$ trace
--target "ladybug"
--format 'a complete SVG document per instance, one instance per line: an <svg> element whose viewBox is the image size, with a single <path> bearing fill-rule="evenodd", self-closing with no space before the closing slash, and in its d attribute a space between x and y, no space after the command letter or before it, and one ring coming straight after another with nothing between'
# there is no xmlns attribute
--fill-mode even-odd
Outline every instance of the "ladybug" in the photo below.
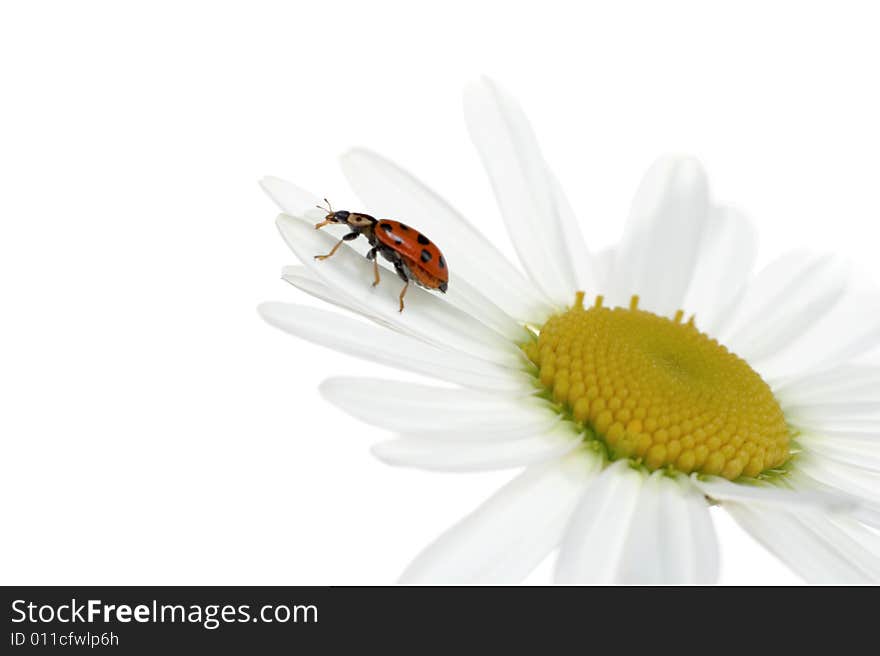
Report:
<svg viewBox="0 0 880 656"><path fill-rule="evenodd" d="M386 219L378 220L367 214L343 210L333 211L328 201L324 199L328 208L318 207L329 212L323 221L315 225L315 230L331 224L345 224L352 231L342 237L328 254L314 256L318 260L325 260L335 254L343 242L355 240L360 235L365 236L371 246L365 257L374 263L374 287L380 282L377 254L381 255L393 265L398 275L405 283L399 295L400 313L404 308L404 297L411 281L425 289L446 293L448 286L448 269L444 256L436 245L420 232L401 222Z"/></svg>

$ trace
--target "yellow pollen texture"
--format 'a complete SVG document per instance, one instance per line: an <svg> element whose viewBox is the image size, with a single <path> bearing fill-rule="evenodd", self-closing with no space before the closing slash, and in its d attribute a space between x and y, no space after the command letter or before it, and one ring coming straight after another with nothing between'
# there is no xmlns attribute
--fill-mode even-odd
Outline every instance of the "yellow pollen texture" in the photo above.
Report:
<svg viewBox="0 0 880 656"><path fill-rule="evenodd" d="M583 293L579 293L574 308L550 318L541 329L538 339L522 347L538 368L540 381L554 399L568 410L574 420L590 428L606 446L611 457L637 459L651 471L668 466L685 473L696 472L717 475L732 480L744 475L752 477L783 464L789 457L789 432L781 409L765 381L743 360L697 329L692 318L684 323L681 311L672 320L639 309L636 296L628 308L603 308L601 295L592 307L583 308Z"/></svg>

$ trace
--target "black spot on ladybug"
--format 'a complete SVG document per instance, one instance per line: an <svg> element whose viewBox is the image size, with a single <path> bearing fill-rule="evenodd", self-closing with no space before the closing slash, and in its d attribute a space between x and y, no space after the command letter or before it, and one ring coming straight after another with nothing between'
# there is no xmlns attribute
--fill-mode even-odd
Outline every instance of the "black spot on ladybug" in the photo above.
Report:
<svg viewBox="0 0 880 656"><path fill-rule="evenodd" d="M394 241L396 245L400 245L402 244L402 240L400 237L394 236Z"/></svg>
<svg viewBox="0 0 880 656"><path fill-rule="evenodd" d="M419 234L417 238L418 243L422 245L426 245L430 244L430 240L428 238L421 234Z"/></svg>
<svg viewBox="0 0 880 656"><path fill-rule="evenodd" d="M400 223L399 226L403 231L409 231L410 227L402 223Z"/></svg>
<svg viewBox="0 0 880 656"><path fill-rule="evenodd" d="M422 249L420 256L421 260L426 263L430 261L432 258L432 254L426 249Z"/></svg>
<svg viewBox="0 0 880 656"><path fill-rule="evenodd" d="M444 269L446 268L446 263L444 258L441 254L438 261L439 268Z"/></svg>
<svg viewBox="0 0 880 656"><path fill-rule="evenodd" d="M383 223L379 225L381 226L381 228L390 233L393 229L391 225L387 223Z"/></svg>

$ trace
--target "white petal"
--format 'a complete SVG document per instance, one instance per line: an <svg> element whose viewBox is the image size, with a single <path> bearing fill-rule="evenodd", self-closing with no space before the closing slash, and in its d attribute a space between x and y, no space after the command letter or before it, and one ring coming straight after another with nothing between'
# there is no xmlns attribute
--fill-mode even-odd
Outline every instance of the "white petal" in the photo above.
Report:
<svg viewBox="0 0 880 656"><path fill-rule="evenodd" d="M579 289L595 293L596 287L591 258L582 238L578 224L558 184L548 169L527 119L517 104L491 81L485 79L466 87L464 100L465 116L469 131L489 176L497 200L521 263L537 286L558 305L571 305L574 291Z"/></svg>
<svg viewBox="0 0 880 656"><path fill-rule="evenodd" d="M558 544L571 512L598 467L598 460L579 451L558 462L530 468L514 479L471 514L449 530L419 555L407 569L400 580L404 583L515 583L525 577Z"/></svg>
<svg viewBox="0 0 880 656"><path fill-rule="evenodd" d="M702 495L698 494L691 494L684 500L691 520L691 537L694 550L692 554L692 577L688 580L698 583L712 583L717 582L720 566L719 550L717 537L713 523ZM696 492L696 488L691 488L691 492Z"/></svg>
<svg viewBox="0 0 880 656"><path fill-rule="evenodd" d="M700 494L683 479L674 480L659 472L647 478L631 470L623 463L606 472L607 480L594 482L587 490L560 551L556 579L561 582L609 582L641 584L713 583L718 577L718 546L706 503Z"/></svg>
<svg viewBox="0 0 880 656"><path fill-rule="evenodd" d="M880 398L880 366L841 365L834 368L815 373L793 377L781 384L774 387L773 391L783 407L804 406L817 403L828 403L869 402Z"/></svg>
<svg viewBox="0 0 880 656"><path fill-rule="evenodd" d="M556 204L556 212L561 240L561 244L574 272L574 279L575 289L594 294L598 293L600 288L593 255L589 249L580 226L580 223L560 183L553 172L548 167L547 172L551 190ZM541 224L542 229L547 224Z"/></svg>
<svg viewBox="0 0 880 656"><path fill-rule="evenodd" d="M633 518L617 580L622 583L641 584L681 584L714 583L718 576L718 547L707 504L700 494L684 480L674 480L659 472L652 475L642 488Z"/></svg>
<svg viewBox="0 0 880 656"><path fill-rule="evenodd" d="M725 320L733 311L751 275L757 255L758 242L756 230L750 221L737 210L727 207L712 207L703 235L692 279L682 308L689 314L695 314L699 328L711 335L718 335Z"/></svg>
<svg viewBox="0 0 880 656"><path fill-rule="evenodd" d="M797 339L791 341L770 357L762 359L757 365L758 370L765 379L774 382L781 378L808 374L812 372L832 369L877 347L880 342L880 294L847 292L826 311L817 311L809 322L807 330Z"/></svg>
<svg viewBox="0 0 880 656"><path fill-rule="evenodd" d="M296 216L314 217L320 221L327 212L322 211L316 207L322 203L322 199L299 187L287 181L271 176L266 176L260 180L260 185L263 190L276 204L285 213Z"/></svg>
<svg viewBox="0 0 880 656"><path fill-rule="evenodd" d="M880 292L875 289L870 292L849 292L834 309L821 317L810 332L806 334L805 339L796 343L797 350L787 351L784 355L792 360L809 354L820 353L818 361L807 361L812 368L828 369L849 361L873 350L880 346Z"/></svg>
<svg viewBox="0 0 880 656"><path fill-rule="evenodd" d="M880 581L880 534L867 528L858 522L845 517L831 517L815 513L804 513L799 516L800 521L839 553L841 558L860 569L866 580L876 583Z"/></svg>
<svg viewBox="0 0 880 656"><path fill-rule="evenodd" d="M872 555L861 548L858 561L851 560L859 551L857 545L829 519L816 512L791 513L763 507L759 508L736 503L725 504L726 510L756 539L808 582L829 584L862 583L877 579L864 568L871 565Z"/></svg>
<svg viewBox="0 0 880 656"><path fill-rule="evenodd" d="M316 277L305 267L301 265L290 265L282 268L282 279L305 292L313 296L334 304L345 309L354 310L355 306L347 298L343 297ZM356 312L361 313L361 306L358 306Z"/></svg>
<svg viewBox="0 0 880 656"><path fill-rule="evenodd" d="M732 332L724 335L723 341L730 349L751 362L759 364L784 349L806 332L815 320L838 302L847 284L848 268L842 260L796 252L770 265L760 273L746 291Z"/></svg>
<svg viewBox="0 0 880 656"><path fill-rule="evenodd" d="M708 497L724 503L731 502L739 502L771 507L778 507L788 509L817 508L827 512L838 513L850 512L857 507L857 501L850 496L817 490L813 491L798 491L779 487L764 483L747 484L743 483L733 483L720 477L691 474L691 482Z"/></svg>
<svg viewBox="0 0 880 656"><path fill-rule="evenodd" d="M608 302L613 305L625 305L632 294L641 296L640 307L668 317L682 307L693 275L703 239L703 233L709 214L708 183L702 167L696 160L683 158L664 158L655 163L645 176L636 194L622 240L616 252L615 261L614 288Z"/></svg>
<svg viewBox="0 0 880 656"><path fill-rule="evenodd" d="M844 438L804 434L800 436L799 443L802 447L812 453L843 464L876 473L880 473L880 430L876 434L866 437L861 441Z"/></svg>
<svg viewBox="0 0 880 656"><path fill-rule="evenodd" d="M398 277L386 271L379 285L372 287L373 265L344 244L331 259L324 261L315 260L314 255L328 253L339 239L316 229L301 220L282 213L277 220L278 228L286 242L311 272L342 296L351 298L359 305L369 307L372 315L411 334L417 335L429 343L446 346L482 358L520 369L524 359L517 346L432 293L411 285L406 297L407 306L404 312L399 312L398 297L402 284Z"/></svg>
<svg viewBox="0 0 880 656"><path fill-rule="evenodd" d="M839 430L832 430L822 433L816 433L809 431L803 431L799 433L797 438L799 444L805 441L809 441L814 444L820 442L867 454L876 454L880 448L880 431L876 430L872 432L862 431L842 426Z"/></svg>
<svg viewBox="0 0 880 656"><path fill-rule="evenodd" d="M799 455L795 475L800 476L806 476L824 486L867 501L873 505L880 505L880 476L875 473L841 464L811 453L807 452Z"/></svg>
<svg viewBox="0 0 880 656"><path fill-rule="evenodd" d="M263 303L258 309L262 317L270 324L294 335L347 354L470 387L524 393L533 389L526 376L483 360L432 346L414 338L354 320L340 314L292 304L276 303Z"/></svg>
<svg viewBox="0 0 880 656"><path fill-rule="evenodd" d="M813 274L827 263L827 257L804 251L792 251L778 257L760 270L750 284L742 301L734 314L725 324L724 329L718 333L718 338L723 338L726 343L738 332L756 324L765 325L769 319L784 317L786 313L777 311L777 303L786 301L787 291L798 283L799 278L813 270Z"/></svg>
<svg viewBox="0 0 880 656"><path fill-rule="evenodd" d="M629 467L627 462L619 461L604 470L588 487L580 504L573 515L561 547L556 566L555 581L569 583L602 583L615 581L620 567L633 516L645 477Z"/></svg>
<svg viewBox="0 0 880 656"><path fill-rule="evenodd" d="M525 431L520 436L532 435L542 432L558 420L558 415L550 409L546 401L530 396L505 396L466 389L453 389L371 378L332 378L323 382L319 388L326 399L346 412L367 423L402 433L419 433L426 437L431 434L461 433L463 440L471 433L509 438L512 431Z"/></svg>
<svg viewBox="0 0 880 656"><path fill-rule="evenodd" d="M847 417L825 422L820 429L812 428L807 429L793 423L803 434L819 435L837 440L844 439L862 440L868 438L880 439L880 421L876 416L860 415L854 415Z"/></svg>
<svg viewBox="0 0 880 656"><path fill-rule="evenodd" d="M520 321L513 319L511 315L497 306L494 301L487 298L482 283L475 286L465 279L458 277L453 274L449 288L442 298L447 303L467 315L475 319L496 332L509 342L514 343L520 343L526 340L529 335L524 327L526 320ZM535 309L532 317L541 316L539 310Z"/></svg>
<svg viewBox="0 0 880 656"><path fill-rule="evenodd" d="M877 567L877 558L880 553L880 534L876 530L871 530L859 522L848 518L831 517L826 519L831 522L849 538L862 547L871 555L873 556L872 565L869 569L873 572L872 576L875 581L879 578ZM859 556L848 556L852 562L856 562ZM873 526L876 529L879 525L875 523Z"/></svg>
<svg viewBox="0 0 880 656"><path fill-rule="evenodd" d="M807 472L803 466L804 457L815 457L811 455L802 456L798 460L798 468L789 473L788 481L792 488L801 491L813 491L817 490L840 494L847 494L858 500L858 508L846 514L846 518L859 521L880 530L880 488L871 490L860 488L856 482L849 477L843 481L843 486L834 485L835 480L834 476L825 477L826 482L822 482L816 477ZM835 467L840 466L832 462L830 464Z"/></svg>
<svg viewBox="0 0 880 656"><path fill-rule="evenodd" d="M526 466L557 459L574 450L582 443L582 436L568 422L559 422L544 433L519 439L509 440L488 439L482 440L460 440L434 439L426 437L405 437L376 444L372 449L372 454L389 465L413 467L434 471L486 471Z"/></svg>
<svg viewBox="0 0 880 656"><path fill-rule="evenodd" d="M597 253L593 256L594 268L596 273L598 293L607 294L613 285L613 281L616 251L612 246Z"/></svg>
<svg viewBox="0 0 880 656"><path fill-rule="evenodd" d="M297 265L284 267L282 271L282 278L287 282L312 296L328 302L339 307L364 316L392 330L399 329L372 312L371 308L349 297L343 296L316 277L305 266Z"/></svg>
<svg viewBox="0 0 880 656"><path fill-rule="evenodd" d="M430 236L439 243L450 266L450 292L454 291L464 279L470 287L476 285L491 302L509 315L523 321L542 320L554 310L542 297L541 293L499 252L497 248L462 215L434 192L412 176L381 156L363 149L354 149L341 158L342 167L351 185L370 211L382 216L402 218Z"/></svg>
<svg viewBox="0 0 880 656"><path fill-rule="evenodd" d="M835 422L859 421L868 424L873 423L877 428L877 432L880 432L880 401L845 401L825 403L820 402L800 405L782 405L787 420L798 426L808 425L835 426Z"/></svg>

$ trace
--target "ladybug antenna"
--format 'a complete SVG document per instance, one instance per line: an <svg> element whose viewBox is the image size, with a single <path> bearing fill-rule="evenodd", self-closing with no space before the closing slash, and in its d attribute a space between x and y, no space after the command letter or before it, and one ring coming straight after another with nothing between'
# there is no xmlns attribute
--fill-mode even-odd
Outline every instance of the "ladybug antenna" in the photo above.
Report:
<svg viewBox="0 0 880 656"><path fill-rule="evenodd" d="M332 207L330 203L327 199L328 198L323 199L327 206L326 208L320 205L316 205L317 208L322 210L326 210L331 213L333 213Z"/></svg>

